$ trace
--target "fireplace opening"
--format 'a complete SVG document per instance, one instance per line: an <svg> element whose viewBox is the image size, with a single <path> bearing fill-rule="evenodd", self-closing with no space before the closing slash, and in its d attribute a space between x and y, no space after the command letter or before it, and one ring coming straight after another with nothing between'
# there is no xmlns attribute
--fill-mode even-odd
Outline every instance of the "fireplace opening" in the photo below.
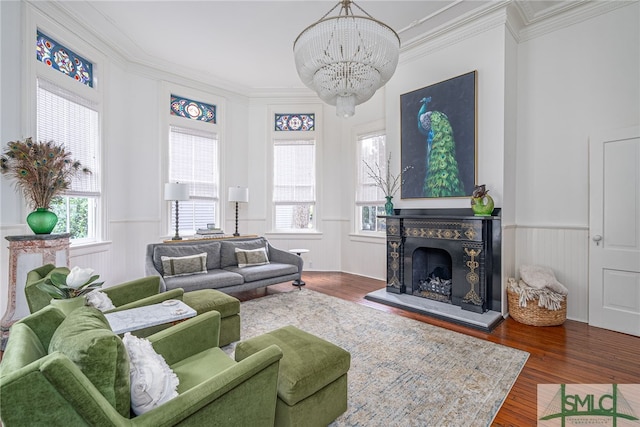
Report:
<svg viewBox="0 0 640 427"><path fill-rule="evenodd" d="M412 295L447 303L452 303L452 259L450 255L445 249L421 247L415 250L412 257L412 276L413 280L412 287Z"/></svg>

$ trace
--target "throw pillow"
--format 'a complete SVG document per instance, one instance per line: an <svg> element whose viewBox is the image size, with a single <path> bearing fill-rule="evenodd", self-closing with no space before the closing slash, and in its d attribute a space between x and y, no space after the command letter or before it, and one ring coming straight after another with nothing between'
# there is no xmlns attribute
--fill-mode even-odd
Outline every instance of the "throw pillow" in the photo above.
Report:
<svg viewBox="0 0 640 427"><path fill-rule="evenodd" d="M130 364L131 399L131 408L136 415L140 415L164 403L178 395L177 390L179 383L178 377L171 369L161 355L155 352L150 342L146 339L137 337L128 332L123 336L123 341L129 356Z"/></svg>
<svg viewBox="0 0 640 427"><path fill-rule="evenodd" d="M200 254L181 257L172 257L162 256L161 259L163 267L164 277L169 277L196 274L207 273L207 253L205 252Z"/></svg>
<svg viewBox="0 0 640 427"><path fill-rule="evenodd" d="M529 286L538 289L547 288L557 293L564 295L568 295L568 290L565 286L558 282L552 269L546 267L534 265L522 265L519 270L521 279Z"/></svg>
<svg viewBox="0 0 640 427"><path fill-rule="evenodd" d="M58 351L65 355L78 366L87 378L114 408L122 415L128 418L130 413L130 394L129 359L121 339L113 333L104 315L97 309L87 306L83 306L72 311L58 327L52 336L47 353Z"/></svg>
<svg viewBox="0 0 640 427"><path fill-rule="evenodd" d="M94 290L86 295L87 303L91 306L103 312L109 310L115 309L116 308L107 294L98 290Z"/></svg>
<svg viewBox="0 0 640 427"><path fill-rule="evenodd" d="M269 262L265 248L261 248L249 250L245 250L237 248L235 250L239 268L269 264Z"/></svg>

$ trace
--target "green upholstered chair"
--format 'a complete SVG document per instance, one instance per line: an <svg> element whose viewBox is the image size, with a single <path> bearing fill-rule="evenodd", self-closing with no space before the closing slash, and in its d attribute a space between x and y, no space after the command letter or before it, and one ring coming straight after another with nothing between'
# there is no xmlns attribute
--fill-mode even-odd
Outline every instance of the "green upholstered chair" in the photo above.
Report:
<svg viewBox="0 0 640 427"><path fill-rule="evenodd" d="M0 366L0 418L5 427L42 425L61 426L204 426L274 426L279 363L283 352L276 346L271 346L239 362L234 361L218 348L219 312L212 311L185 321L148 337L155 351L162 356L179 379L178 396L138 416L130 415L130 396L129 358L122 340L109 329L108 323L100 311L91 307L82 307L65 316L55 306L49 306L14 323Z"/></svg>
<svg viewBox="0 0 640 427"><path fill-rule="evenodd" d="M107 312L118 311L155 304L170 299L177 299L182 300L201 314L213 310L221 312L220 347L240 339L240 302L236 298L216 290L208 289L184 293L181 287L164 292L160 292L160 278L156 276L149 276L117 285L99 289L107 294L116 308ZM51 297L47 293L39 289L36 285L42 282L53 272L59 272L67 274L70 270L66 267L56 267L51 263L27 272L25 294L31 314L50 304ZM165 328L167 326L157 326L134 332L135 335L144 337Z"/></svg>

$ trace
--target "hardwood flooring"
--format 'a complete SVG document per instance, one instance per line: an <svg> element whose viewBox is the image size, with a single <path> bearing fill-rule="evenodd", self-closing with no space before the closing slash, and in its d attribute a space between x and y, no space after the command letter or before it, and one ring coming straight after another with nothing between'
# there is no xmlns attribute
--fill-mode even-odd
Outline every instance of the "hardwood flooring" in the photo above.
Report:
<svg viewBox="0 0 640 427"><path fill-rule="evenodd" d="M489 333L439 320L435 318L372 302L364 299L366 294L384 287L386 283L382 281L344 273L320 272L307 272L302 275L308 289L399 315L528 352L530 356L494 421L493 426L535 426L537 422L536 406L537 394L537 384L612 384L640 384L640 338L589 326L585 323L567 320L562 326L550 327L537 327L520 324L509 317ZM298 291L289 282L251 291L233 294L241 300L247 300L274 293Z"/></svg>

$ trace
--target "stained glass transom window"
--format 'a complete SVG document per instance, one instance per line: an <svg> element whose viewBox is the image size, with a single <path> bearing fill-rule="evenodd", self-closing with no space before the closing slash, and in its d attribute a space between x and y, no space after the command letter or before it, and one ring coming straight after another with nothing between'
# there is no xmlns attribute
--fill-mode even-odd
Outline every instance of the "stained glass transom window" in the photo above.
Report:
<svg viewBox="0 0 640 427"><path fill-rule="evenodd" d="M315 114L275 114L275 131L315 131Z"/></svg>
<svg viewBox="0 0 640 427"><path fill-rule="evenodd" d="M64 46L37 30L36 45L36 58L50 67L59 71L73 78L77 81L90 87L93 87L93 64Z"/></svg>
<svg viewBox="0 0 640 427"><path fill-rule="evenodd" d="M189 119L202 121L216 124L216 106L174 95L171 95L171 100L170 111L172 115L188 118Z"/></svg>

